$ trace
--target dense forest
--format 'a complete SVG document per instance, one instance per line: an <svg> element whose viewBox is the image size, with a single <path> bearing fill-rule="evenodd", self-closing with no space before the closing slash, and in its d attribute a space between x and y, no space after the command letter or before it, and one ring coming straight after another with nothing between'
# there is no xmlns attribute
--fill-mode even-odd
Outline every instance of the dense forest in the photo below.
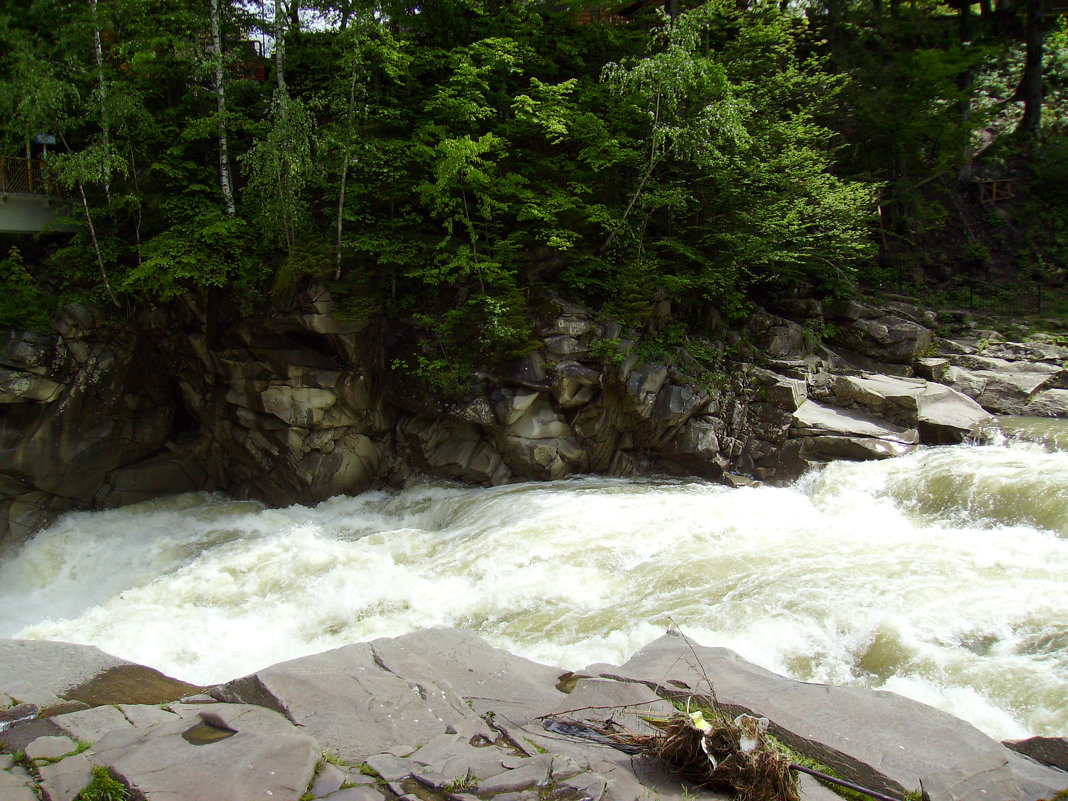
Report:
<svg viewBox="0 0 1068 801"><path fill-rule="evenodd" d="M79 224L76 234L0 235L0 326L42 326L61 302L91 300L123 316L194 292L253 310L284 306L295 290L313 281L326 285L350 316L390 318L415 344L396 367L443 387L456 386L477 364L494 364L529 347L531 314L548 296L573 299L661 339L674 340L743 319L752 306L787 296L846 296L863 286L919 286L954 303L1022 301L1048 315L1062 283L1068 239L1068 27L1049 0L1001 0L949 6L926 0L715 0L708 2L493 0L246 2L238 0L8 0L0 6L0 156L41 159Z"/></svg>

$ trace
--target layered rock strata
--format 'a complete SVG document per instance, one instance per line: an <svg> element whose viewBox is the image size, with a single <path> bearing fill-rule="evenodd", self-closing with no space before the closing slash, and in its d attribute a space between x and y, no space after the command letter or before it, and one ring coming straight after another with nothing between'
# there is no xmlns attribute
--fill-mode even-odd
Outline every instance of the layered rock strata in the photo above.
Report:
<svg viewBox="0 0 1068 801"><path fill-rule="evenodd" d="M919 444L955 443L979 434L997 412L1068 416L1067 348L1041 338L1022 343L973 339L935 340L932 314L898 301L881 308L852 301L825 309L816 301L783 302L792 318L758 312L741 333L721 330L721 338L649 353L615 324L598 322L589 311L559 303L538 330L540 348L496 374L480 376L462 402L434 401L392 364L389 331L343 318L324 288L312 289L297 312L266 319L237 318L218 332L194 302L112 329L86 307L67 307L50 335L13 333L0 350L0 537L24 537L67 508L107 508L185 490L217 490L274 504L307 503L427 475L486 485L593 473L624 477L667 473L738 483L745 480L786 481L833 459L883 459L906 453Z"/></svg>

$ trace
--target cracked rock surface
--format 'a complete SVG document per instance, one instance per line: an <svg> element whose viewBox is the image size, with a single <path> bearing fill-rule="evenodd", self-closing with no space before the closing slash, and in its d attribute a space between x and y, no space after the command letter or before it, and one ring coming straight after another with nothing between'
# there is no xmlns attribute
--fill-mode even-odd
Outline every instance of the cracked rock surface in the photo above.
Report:
<svg viewBox="0 0 1068 801"><path fill-rule="evenodd" d="M73 801L101 767L143 801L308 801L655 801L721 797L687 784L655 761L546 724L554 719L617 726L638 734L653 732L649 719L672 714L679 699L714 692L727 710L769 717L774 734L805 755L832 767L848 779L896 796L923 787L933 801L1036 801L1068 788L1068 773L1009 749L949 715L890 693L796 682L759 668L726 649L703 647L671 632L645 647L623 665L594 665L576 674L538 664L493 647L472 633L449 629L431 629L284 662L202 692L174 681L168 703L123 703L114 693L137 690L131 676L140 675L157 690L163 685L155 672L130 673L131 666L90 647L23 641L0 641L0 798L4 801ZM798 783L804 801L831 801L832 791L806 776ZM105 679L124 667L123 682L110 686Z"/></svg>

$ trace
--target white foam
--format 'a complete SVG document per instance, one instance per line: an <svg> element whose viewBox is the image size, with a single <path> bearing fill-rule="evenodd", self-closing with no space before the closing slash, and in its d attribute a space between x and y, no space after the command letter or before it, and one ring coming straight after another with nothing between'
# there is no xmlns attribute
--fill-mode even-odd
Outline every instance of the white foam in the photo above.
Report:
<svg viewBox="0 0 1068 801"><path fill-rule="evenodd" d="M997 737L1063 732L1068 725L1068 665L1035 646L1068 619L1063 577L1068 574L1068 541L1046 528L972 521L963 511L927 513L903 489L911 476L937 471L946 451L982 473L986 455L1008 458L995 448L934 450L884 463L839 464L792 487L733 490L689 481L633 482L591 479L478 490L427 484L398 493L332 499L318 506L268 510L211 496L190 496L103 514L69 516L0 564L0 634L84 642L197 683L221 682L275 662L355 642L437 625L462 626L529 658L576 670L596 661L620 662L675 623L704 644L728 646L764 667L808 680L885 686L960 715Z"/></svg>

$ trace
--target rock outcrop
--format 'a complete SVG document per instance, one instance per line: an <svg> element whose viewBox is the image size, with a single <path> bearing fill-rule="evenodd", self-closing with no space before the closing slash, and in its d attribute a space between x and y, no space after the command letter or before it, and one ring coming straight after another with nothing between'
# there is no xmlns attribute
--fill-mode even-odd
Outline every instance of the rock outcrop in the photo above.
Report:
<svg viewBox="0 0 1068 801"><path fill-rule="evenodd" d="M738 474L762 481L786 481L834 459L889 459L922 445L957 443L980 434L998 412L1068 416L1067 349L1051 341L933 340L933 314L897 300L880 307L851 301L825 309L816 301L781 302L786 318L759 311L740 333L724 331L722 340L642 351L634 334L599 320L589 311L557 301L538 331L540 347L501 371L479 376L463 400L436 400L395 364L388 347L391 333L372 321L348 322L322 287L310 289L297 311L266 318L235 317L218 331L194 300L113 328L85 307L69 307L59 316L55 335L13 334L0 351L0 539L25 536L67 508L107 508L185 490L218 490L275 504L310 503L427 474L482 485L592 473L622 477L673 473L738 484Z"/></svg>
<svg viewBox="0 0 1068 801"><path fill-rule="evenodd" d="M687 784L650 757L624 753L559 725L561 721L623 726L634 732L653 732L645 718L674 714L672 701L715 693L725 710L769 717L775 735L803 754L868 787L897 796L922 787L933 801L1035 801L1068 788L1068 772L1037 763L948 715L894 694L795 682L756 667L726 649L706 648L669 632L621 665L594 665L576 674L537 664L492 647L472 633L435 629L346 647L276 665L185 698L176 683L172 702L159 705L112 697L70 712L57 705L40 716L0 724L0 790L5 800L72 801L101 767L144 801L218 801L326 799L333 801L391 801L395 798L446 801L572 799L576 801L653 801L717 796ZM0 641L0 700L69 698L69 682L107 684L107 674L123 663L93 649L49 643ZM805 776L800 793L806 801L838 797ZM56 661L58 680L44 670L25 676L23 670Z"/></svg>

